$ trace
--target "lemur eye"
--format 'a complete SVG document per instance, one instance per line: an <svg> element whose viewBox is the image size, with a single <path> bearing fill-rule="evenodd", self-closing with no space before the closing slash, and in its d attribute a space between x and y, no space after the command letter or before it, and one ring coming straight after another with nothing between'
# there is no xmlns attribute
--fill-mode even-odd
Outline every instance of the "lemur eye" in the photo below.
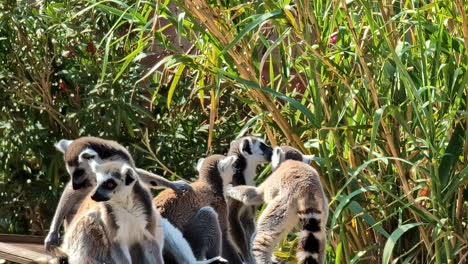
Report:
<svg viewBox="0 0 468 264"><path fill-rule="evenodd" d="M116 187L116 183L113 181L108 181L104 183L103 186L106 189L112 190Z"/></svg>

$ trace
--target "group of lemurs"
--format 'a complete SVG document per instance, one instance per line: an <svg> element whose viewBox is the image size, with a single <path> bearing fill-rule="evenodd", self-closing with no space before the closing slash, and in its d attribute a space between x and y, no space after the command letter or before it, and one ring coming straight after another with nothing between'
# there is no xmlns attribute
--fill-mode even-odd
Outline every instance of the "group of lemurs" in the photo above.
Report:
<svg viewBox="0 0 468 264"><path fill-rule="evenodd" d="M45 241L45 248L54 257L37 263L178 263L185 264L200 263L266 264L275 263L273 248L284 236L296 226L301 231L296 253L298 264L324 263L325 253L325 227L328 215L328 203L317 172L309 164L311 156L303 154L296 149L286 146L273 148L257 137L244 137L232 142L227 156L213 155L199 160L197 165L198 179L190 185L184 181L169 181L162 177L137 167L129 151L117 142L94 137L84 137L74 140L60 140L55 147L63 153L66 168L71 177L62 194ZM257 165L271 161L273 173L256 188L254 181ZM168 188L153 198L150 189L159 187ZM257 205L267 204L259 218L255 221ZM59 246L59 233L62 223L65 229Z"/></svg>

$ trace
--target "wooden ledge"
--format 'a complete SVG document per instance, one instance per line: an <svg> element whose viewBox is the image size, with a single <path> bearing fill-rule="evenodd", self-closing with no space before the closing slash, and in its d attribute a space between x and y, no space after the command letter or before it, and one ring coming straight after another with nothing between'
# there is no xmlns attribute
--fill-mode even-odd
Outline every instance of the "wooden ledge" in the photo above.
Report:
<svg viewBox="0 0 468 264"><path fill-rule="evenodd" d="M5 234L0 234L0 259L4 259L10 261L23 264L35 263L33 262L38 259L51 258L45 251L43 245L44 237L38 236L21 235Z"/></svg>

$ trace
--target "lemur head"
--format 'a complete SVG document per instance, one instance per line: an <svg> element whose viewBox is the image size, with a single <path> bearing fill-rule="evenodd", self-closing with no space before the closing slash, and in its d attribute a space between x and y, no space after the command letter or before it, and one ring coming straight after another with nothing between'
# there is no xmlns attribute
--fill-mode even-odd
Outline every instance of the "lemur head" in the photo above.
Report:
<svg viewBox="0 0 468 264"><path fill-rule="evenodd" d="M55 145L56 149L60 151L64 154L64 158L67 170L72 179L72 184L74 191L92 186L95 184L95 177L89 165L89 160L93 158L96 162L101 163L112 161L118 161L125 162L133 166L134 166L134 162L131 156L127 150L117 142L94 137L84 137L74 140L70 140L62 139Z"/></svg>
<svg viewBox="0 0 468 264"><path fill-rule="evenodd" d="M280 165L280 164L286 160L292 160L301 161L307 164L311 163L310 162L314 157L314 155L305 155L303 154L298 150L292 147L288 146L280 146L282 147L278 147L274 148L272 158L272 166L273 170L276 170Z"/></svg>
<svg viewBox="0 0 468 264"><path fill-rule="evenodd" d="M257 163L270 162L272 155L272 150L271 146L267 145L262 139L250 136L247 136L231 142L230 150L228 155L236 154L241 155L249 161L253 161Z"/></svg>
<svg viewBox="0 0 468 264"><path fill-rule="evenodd" d="M117 197L121 195L128 195L129 191L132 190L133 186L138 178L138 176L134 169L126 163L120 162L108 162L100 164L94 160L90 160L90 165L92 169L96 176L96 181L97 181L95 189L91 197L93 200L98 202L107 201L111 200L113 197Z"/></svg>
<svg viewBox="0 0 468 264"><path fill-rule="evenodd" d="M213 183L218 183L223 185L221 186L226 186L231 183L233 176L235 172L234 164L238 157L234 155L229 156L219 155L212 155L208 157L199 160L197 165L197 169L199 173L199 178L208 182Z"/></svg>

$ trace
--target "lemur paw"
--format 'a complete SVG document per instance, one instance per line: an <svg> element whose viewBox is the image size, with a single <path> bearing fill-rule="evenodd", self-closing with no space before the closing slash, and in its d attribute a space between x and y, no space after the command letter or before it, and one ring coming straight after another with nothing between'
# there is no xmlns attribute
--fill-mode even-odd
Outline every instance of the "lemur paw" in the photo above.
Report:
<svg viewBox="0 0 468 264"><path fill-rule="evenodd" d="M279 258L274 255L273 254L271 258L272 264L284 264L284 263L280 261L282 260L277 259Z"/></svg>
<svg viewBox="0 0 468 264"><path fill-rule="evenodd" d="M236 197L234 196L235 192L235 188L232 184L228 184L226 188L226 194L227 196L235 199Z"/></svg>
<svg viewBox="0 0 468 264"><path fill-rule="evenodd" d="M59 245L59 241L58 232L49 232L49 233L45 239L44 244L45 249L47 252L51 252Z"/></svg>
<svg viewBox="0 0 468 264"><path fill-rule="evenodd" d="M178 193L180 193L184 192L188 190L192 190L192 187L186 182L182 180L178 180L173 182L174 186L174 190Z"/></svg>

